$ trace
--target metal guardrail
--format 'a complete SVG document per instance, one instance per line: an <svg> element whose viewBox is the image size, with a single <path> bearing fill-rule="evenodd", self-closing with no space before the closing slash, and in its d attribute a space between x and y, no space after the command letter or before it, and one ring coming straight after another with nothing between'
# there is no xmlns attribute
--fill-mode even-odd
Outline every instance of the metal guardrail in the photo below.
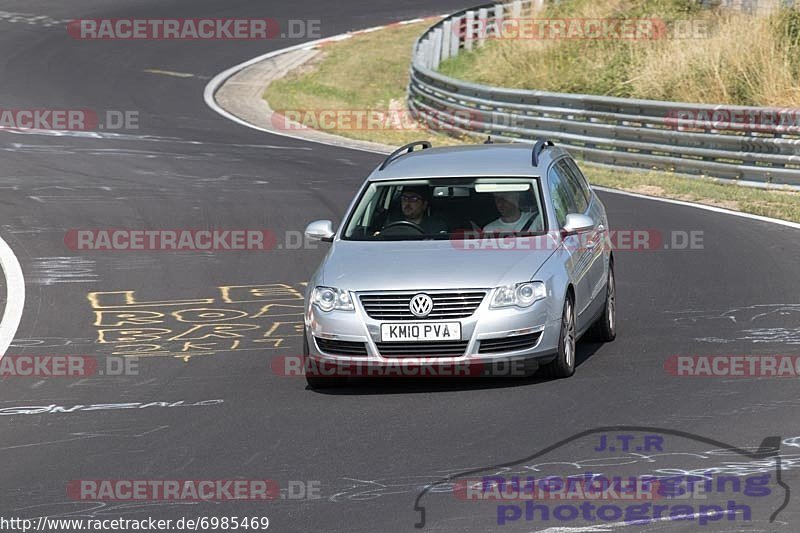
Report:
<svg viewBox="0 0 800 533"><path fill-rule="evenodd" d="M488 4L452 14L428 29L414 44L407 104L413 115L431 127L456 135L484 138L489 135L495 140L531 142L541 138L553 139L588 161L616 166L666 170L682 173L783 184L800 185L800 110L683 103L502 88L476 84L452 78L436 72L441 62L482 45L487 40L498 36L504 22L533 14L544 8L544 0L518 0L505 4Z"/></svg>

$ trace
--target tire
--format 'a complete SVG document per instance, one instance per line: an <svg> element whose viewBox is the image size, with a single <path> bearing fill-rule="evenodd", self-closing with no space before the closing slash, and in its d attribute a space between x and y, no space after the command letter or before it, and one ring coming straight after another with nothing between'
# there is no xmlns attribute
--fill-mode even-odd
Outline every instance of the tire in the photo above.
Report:
<svg viewBox="0 0 800 533"><path fill-rule="evenodd" d="M557 356L554 360L542 366L542 374L546 377L557 379L569 377L573 375L575 371L576 351L576 343L575 320L574 304L571 295L568 294L565 299L564 309L562 313L561 328L559 339Z"/></svg>
<svg viewBox="0 0 800 533"><path fill-rule="evenodd" d="M308 386L313 389L328 389L342 386L346 384L347 377L333 377L316 375L315 371L310 364L310 350L307 335L304 327L303 338L303 351L305 376Z"/></svg>
<svg viewBox="0 0 800 533"><path fill-rule="evenodd" d="M614 340L616 336L616 292L613 262L609 262L609 268L605 307L603 313L595 325L595 338L601 342L610 342Z"/></svg>

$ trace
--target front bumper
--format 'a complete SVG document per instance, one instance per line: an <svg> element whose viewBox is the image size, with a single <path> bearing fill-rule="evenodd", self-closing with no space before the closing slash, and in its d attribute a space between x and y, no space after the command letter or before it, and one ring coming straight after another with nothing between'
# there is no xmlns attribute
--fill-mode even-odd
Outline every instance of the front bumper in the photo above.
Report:
<svg viewBox="0 0 800 533"><path fill-rule="evenodd" d="M427 365L470 367L470 375L489 375L494 370L496 374L522 372L522 363L526 372L552 359L557 351L560 332L560 318L551 321L546 300L542 300L525 309L515 308L489 309L490 290L487 295L472 316L455 320L461 323L461 341L465 346L461 355L443 355L425 352L425 343L404 343L407 348L402 356L387 355L381 352L381 324L388 321L374 319L367 314L358 297L354 298L356 308L353 312L333 311L325 313L312 306L308 307L305 317L306 332L309 350L308 356L312 362L328 364L349 365L349 368L366 368ZM329 346L342 346L348 343L357 343L363 346L363 354L355 355L331 350ZM533 342L506 342L482 343L494 339L534 339ZM418 354L411 344L419 344ZM515 345L524 345L521 349Z"/></svg>

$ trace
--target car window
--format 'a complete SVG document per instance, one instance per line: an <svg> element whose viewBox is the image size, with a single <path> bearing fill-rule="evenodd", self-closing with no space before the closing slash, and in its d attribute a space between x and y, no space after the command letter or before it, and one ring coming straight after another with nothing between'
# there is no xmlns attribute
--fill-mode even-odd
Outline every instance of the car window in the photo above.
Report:
<svg viewBox="0 0 800 533"><path fill-rule="evenodd" d="M572 213L585 213L588 207L589 197L581 187L579 178L568 164L566 159L561 159L556 164L563 179L565 185L569 190L574 201Z"/></svg>
<svg viewBox="0 0 800 533"><path fill-rule="evenodd" d="M423 180L385 181L370 184L356 204L345 226L343 240L379 240L470 239L479 238L482 233L525 235L545 233L546 225L538 178L458 178L454 177Z"/></svg>
<svg viewBox="0 0 800 533"><path fill-rule="evenodd" d="M548 173L548 187L555 212L557 222L560 228L565 225L567 214L580 212L575 198L575 194L566 181L565 171L556 164L554 164Z"/></svg>
<svg viewBox="0 0 800 533"><path fill-rule="evenodd" d="M566 164L572 175L577 182L588 202L591 202L592 192L587 180L578 166L572 158L565 158L564 161Z"/></svg>

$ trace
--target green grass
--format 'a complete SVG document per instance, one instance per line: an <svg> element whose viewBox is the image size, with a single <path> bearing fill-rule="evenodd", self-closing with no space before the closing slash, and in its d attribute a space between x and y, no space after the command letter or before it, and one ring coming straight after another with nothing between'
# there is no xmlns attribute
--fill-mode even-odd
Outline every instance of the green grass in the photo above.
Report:
<svg viewBox="0 0 800 533"><path fill-rule="evenodd" d="M388 116L392 113L402 115L404 127L388 127L350 128L342 121L331 128L318 128L331 133L351 138L397 145L433 137L438 144L453 144L458 141L441 134L433 134L409 118L406 109L406 91L412 46L415 40L432 22L428 21L355 36L349 39L328 45L323 49L323 56L307 68L303 68L271 84L263 95L274 111L295 110L308 111L309 125L313 126L318 110L373 110Z"/></svg>
<svg viewBox="0 0 800 533"><path fill-rule="evenodd" d="M730 209L768 217L800 222L800 193L788 191L759 189L726 183L720 183L708 178L688 178L664 172L645 172L611 169L583 162L581 167L592 184L654 196L688 201Z"/></svg>
<svg viewBox="0 0 800 533"><path fill-rule="evenodd" d="M324 54L319 60L298 70L267 88L264 96L274 110L364 109L387 110L391 104L404 109L412 43L431 21L361 35L326 46ZM719 184L710 179L688 178L665 172L642 172L608 168L582 163L582 167L593 184L634 192L718 206L770 217L800 222L800 193L761 190L730 184ZM347 137L393 145L398 145L421 139L429 139L437 145L470 142L465 139L456 139L424 129L413 131L390 128L380 128L361 130L337 128L327 131ZM451 66L460 61L472 61L461 55Z"/></svg>

